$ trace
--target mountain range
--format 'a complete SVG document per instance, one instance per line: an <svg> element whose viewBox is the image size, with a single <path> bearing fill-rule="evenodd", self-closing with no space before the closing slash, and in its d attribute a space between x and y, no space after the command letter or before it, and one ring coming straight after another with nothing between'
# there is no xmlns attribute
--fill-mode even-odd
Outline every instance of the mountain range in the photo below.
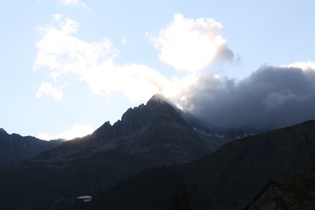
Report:
<svg viewBox="0 0 315 210"><path fill-rule="evenodd" d="M68 207L63 209L70 210L76 209L79 210L119 209L142 210L148 209L153 210L164 209L168 209L170 203L177 192L187 186L191 193L191 199L194 209L201 210L217 209L221 210L235 210L242 209L270 179L286 179L291 170L304 168L305 161L315 162L315 121L311 120L300 124L233 141L224 145L216 151L211 154L190 163L169 167L157 167L143 171L133 176L109 190L100 193L92 202Z"/></svg>
<svg viewBox="0 0 315 210"><path fill-rule="evenodd" d="M8 134L4 129L0 128L0 166L1 166L21 160L25 159L30 158L44 151L49 150L59 145L63 140L57 140L47 141L41 140L31 136L24 137L17 134Z"/></svg>
<svg viewBox="0 0 315 210"><path fill-rule="evenodd" d="M166 209L175 191L186 186L191 191L195 209L238 209L244 205L270 178L281 178L286 176L289 170L300 165L300 158L315 160L313 156L315 136L315 121L310 121L294 126L247 137L248 133L229 129L208 128L201 123L177 109L160 95L155 95L148 102L137 107L128 109L117 122L112 125L107 121L90 135L65 142L30 158L0 167L0 209L14 209L18 210L27 209L37 210L48 209L55 200L82 195L92 195L95 199L91 202L84 205L73 206L77 209ZM61 202L56 208L61 208L71 204L66 202Z"/></svg>
<svg viewBox="0 0 315 210"><path fill-rule="evenodd" d="M215 133L209 129L205 131L199 126L190 124L182 117L182 113L159 95L155 95L148 102L137 107L128 109L117 122L112 125L107 121L90 135L65 142L50 150L43 152L32 158L9 165L0 168L0 209L47 209L52 202L62 197L68 197L74 194L94 194L106 190L135 173L154 166L161 166L187 163L210 154L222 145L231 139Z"/></svg>

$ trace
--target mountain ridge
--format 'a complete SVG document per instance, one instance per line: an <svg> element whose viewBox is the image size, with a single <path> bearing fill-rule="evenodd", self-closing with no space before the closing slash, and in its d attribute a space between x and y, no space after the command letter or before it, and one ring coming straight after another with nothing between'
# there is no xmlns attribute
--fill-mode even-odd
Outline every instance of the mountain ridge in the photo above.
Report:
<svg viewBox="0 0 315 210"><path fill-rule="evenodd" d="M71 197L74 193L85 194L94 194L99 191L108 189L115 184L142 170L155 166L170 165L191 162L214 151L226 141L222 138L210 137L196 130L184 120L175 108L166 101L155 95L145 104L129 109L123 114L121 119L112 125L108 121L91 134L81 138L64 142L57 147L42 153L31 159L22 161L5 167L0 168L0 204L0 208L9 209L20 209L24 206L29 209L47 209L50 202L61 197ZM12 196L19 200L17 206L10 206ZM13 191L20 186L24 186L17 192Z"/></svg>
<svg viewBox="0 0 315 210"><path fill-rule="evenodd" d="M174 117L179 121L184 124L186 124L183 119L179 117L177 111L176 113L175 107L171 106L169 102L164 98L160 95L156 94L149 99L146 105L142 104L137 107L130 108L122 115L121 120L116 121L112 126L108 120L99 128L93 133L102 133L102 135L111 138L125 135L135 131L139 129L144 126L149 126L157 117L161 117L161 113ZM111 126L114 131L110 134L108 133ZM160 112L158 113L154 110L159 110Z"/></svg>
<svg viewBox="0 0 315 210"><path fill-rule="evenodd" d="M63 141L57 140L47 141L43 140L30 136L22 136L18 134L14 133L9 135L3 128L0 128L0 166L1 166L32 157L44 151L49 150L59 145Z"/></svg>
<svg viewBox="0 0 315 210"><path fill-rule="evenodd" d="M195 209L198 210L219 209L230 210L242 209L259 190L271 179L282 179L287 177L290 170L295 169L303 168L303 163L307 160L315 163L315 120L310 120L296 125L270 131L230 142L224 145L214 152L209 155L189 163L184 164L167 168L154 168L137 174L128 180L109 190L104 192L89 204L70 207L64 209L94 210L102 208L120 210L128 208L141 210L150 209L154 210L163 209L167 209L167 205L171 200L173 194L185 184L191 191ZM125 196L127 192L132 195L135 194L131 199ZM145 193L149 191L155 192L155 194ZM157 180L163 180L156 184ZM175 183L176 179L180 181Z"/></svg>
<svg viewBox="0 0 315 210"><path fill-rule="evenodd" d="M120 191L112 187L138 172L145 170L150 176L140 174L134 184L129 185L128 191L134 194L133 199L125 202L131 207L137 202L142 202L147 199L156 199L150 191L155 185L169 196L180 185L187 183L192 192L198 210L216 208L231 209L235 206L241 207L256 190L273 174L277 177L281 177L298 162L298 157L306 153L308 158L315 157L315 137L314 120L294 126L251 136L228 143L233 136L243 136L244 132L238 133L232 130L224 130L218 131L199 126L198 122L193 122L184 118L185 114L159 96L154 96L146 103L127 110L118 121L112 125L107 121L91 134L84 137L64 142L57 147L39 154L32 158L14 163L0 168L0 209L14 209L18 210L27 209L40 210L49 208L50 204L58 199L86 194L94 196L100 192L104 192L118 208L121 204ZM159 199L165 206L170 198L159 194ZM155 201L151 200L156 206L148 209L161 209ZM106 190L113 188L118 194ZM121 189L125 188L125 184L120 184ZM144 210L151 204L147 202ZM115 194L119 200L115 203ZM152 173L149 168L155 167ZM141 205L134 208L141 209ZM163 173L158 169L163 168ZM160 190L154 190L157 194ZM121 192L125 196L126 191ZM142 194L147 196L145 199Z"/></svg>

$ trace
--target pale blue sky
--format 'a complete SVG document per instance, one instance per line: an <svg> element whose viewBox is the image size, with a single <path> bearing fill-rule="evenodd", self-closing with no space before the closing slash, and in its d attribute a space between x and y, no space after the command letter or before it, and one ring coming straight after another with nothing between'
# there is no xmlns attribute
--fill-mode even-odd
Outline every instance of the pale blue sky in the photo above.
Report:
<svg viewBox="0 0 315 210"><path fill-rule="evenodd" d="M70 138L91 132L108 120L114 123L129 108L146 102L151 94L158 92L166 94L176 103L185 93L184 89L189 87L196 77L213 75L241 80L265 64L276 66L293 64L297 62L315 62L315 25L314 1L300 0L256 1L250 0L238 1L180 0L141 1L137 0L132 1L120 0L113 1L85 0L34 0L22 1L13 0L0 2L0 99L0 126L10 133L16 133L44 138L54 138L59 137ZM193 54L184 54L173 47L187 45L186 49L194 48L200 42L194 42L197 36L203 38L205 45L214 46L213 51L202 48ZM181 32L180 25L185 27L192 23L191 33L184 38L185 42L173 42ZM222 49L223 55L210 55ZM195 59L195 53L199 58L205 56L204 60ZM204 38L207 34L215 38ZM209 28L210 21L214 28ZM190 66L197 66L193 70ZM233 54L233 58L227 56Z"/></svg>

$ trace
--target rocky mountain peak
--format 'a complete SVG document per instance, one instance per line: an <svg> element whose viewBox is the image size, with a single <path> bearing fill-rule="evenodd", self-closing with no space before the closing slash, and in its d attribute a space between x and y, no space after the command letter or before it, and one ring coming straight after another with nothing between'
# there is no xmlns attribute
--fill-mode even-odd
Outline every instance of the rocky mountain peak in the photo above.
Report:
<svg viewBox="0 0 315 210"><path fill-rule="evenodd" d="M137 107L130 108L122 115L121 120L119 120L112 125L108 122L106 122L98 129L94 132L99 136L103 136L104 140L109 139L114 137L118 137L130 134L145 127L149 127L153 122L161 121L176 122L185 123L181 117L176 110L176 108L169 103L166 98L158 94L153 95L150 99L146 104L147 105L142 104Z"/></svg>
<svg viewBox="0 0 315 210"><path fill-rule="evenodd" d="M176 111L177 108L169 101L168 100L168 99L163 96L159 94L155 94L150 98L146 104L146 107L150 110L160 112L171 112Z"/></svg>
<svg viewBox="0 0 315 210"><path fill-rule="evenodd" d="M8 134L7 133L3 128L0 128L0 133Z"/></svg>
<svg viewBox="0 0 315 210"><path fill-rule="evenodd" d="M152 113L152 114L160 116L164 116L168 115L170 117L176 118L177 120L181 119L182 121L182 117L180 116L179 109L174 105L166 98L162 95L158 94L154 94L146 104L146 108L150 110Z"/></svg>
<svg viewBox="0 0 315 210"><path fill-rule="evenodd" d="M151 104L156 103L168 103L167 100L163 95L159 94L155 94L148 100L147 105L153 103Z"/></svg>

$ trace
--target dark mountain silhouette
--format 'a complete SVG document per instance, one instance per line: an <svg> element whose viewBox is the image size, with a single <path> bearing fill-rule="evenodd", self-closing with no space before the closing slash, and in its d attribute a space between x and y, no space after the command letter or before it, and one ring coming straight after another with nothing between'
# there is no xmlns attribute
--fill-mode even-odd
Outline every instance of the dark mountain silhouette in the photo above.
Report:
<svg viewBox="0 0 315 210"><path fill-rule="evenodd" d="M146 104L126 111L120 120L112 125L108 122L105 123L92 134L85 137L65 142L53 149L42 153L31 159L22 161L5 167L0 168L0 209L48 209L52 202L61 198L70 197L87 194L94 195L109 188L139 171L155 166L159 166L186 163L208 155L230 139L221 136L206 132L200 128L192 125L183 119L180 112L159 95L155 95Z"/></svg>
<svg viewBox="0 0 315 210"><path fill-rule="evenodd" d="M78 205L66 208L67 210L76 209L82 210L85 209L93 210L100 209L118 210L123 209L135 209L139 210L150 209L167 209L176 190L181 188L186 184L192 195L194 208L198 210L221 209L227 210L232 209L237 210L243 208L247 203L271 178L276 179L281 179L286 178L290 170L301 168L304 164L305 160L315 162L315 121L311 120L297 125L276 130L234 141L226 144L212 154L191 163L170 167L153 168L137 174L131 177L126 181L109 190L102 193L91 202L83 205Z"/></svg>
<svg viewBox="0 0 315 210"><path fill-rule="evenodd" d="M18 161L24 159L30 158L44 151L49 150L59 145L62 141L60 140L46 141L38 139L34 137L28 136L24 137L17 134L8 134L4 129L0 128L0 166L1 166Z"/></svg>

